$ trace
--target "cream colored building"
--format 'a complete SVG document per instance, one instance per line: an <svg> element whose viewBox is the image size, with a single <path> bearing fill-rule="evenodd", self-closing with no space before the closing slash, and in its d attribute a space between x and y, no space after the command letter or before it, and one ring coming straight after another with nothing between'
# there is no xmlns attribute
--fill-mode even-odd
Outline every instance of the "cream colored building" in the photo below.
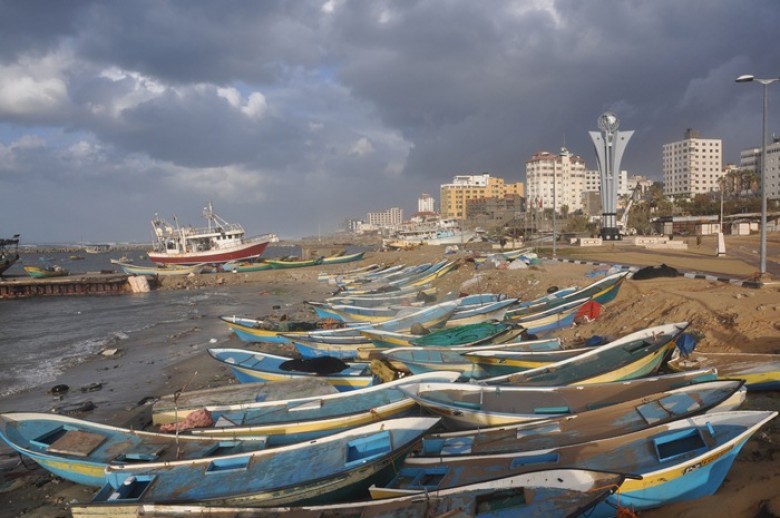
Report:
<svg viewBox="0 0 780 518"><path fill-rule="evenodd" d="M555 208L559 213L564 205L570 213L584 208L583 201L583 196L586 191L586 175L585 162L582 157L570 153L563 147L559 154L554 154L544 151L534 154L531 159L526 162L526 173L527 201L529 209L539 210Z"/></svg>
<svg viewBox="0 0 780 518"><path fill-rule="evenodd" d="M697 131L687 129L683 140L662 145L662 167L664 188L662 193L666 196L676 196L690 198L696 195L720 190L719 180L724 176L722 158L722 144L720 139L702 139Z"/></svg>
<svg viewBox="0 0 780 518"><path fill-rule="evenodd" d="M467 219L467 201L481 198L500 197L511 195L524 196L524 186L522 182L506 184L502 178L492 177L488 172L480 175L461 175L455 176L452 183L441 185L440 196L440 213L443 218Z"/></svg>

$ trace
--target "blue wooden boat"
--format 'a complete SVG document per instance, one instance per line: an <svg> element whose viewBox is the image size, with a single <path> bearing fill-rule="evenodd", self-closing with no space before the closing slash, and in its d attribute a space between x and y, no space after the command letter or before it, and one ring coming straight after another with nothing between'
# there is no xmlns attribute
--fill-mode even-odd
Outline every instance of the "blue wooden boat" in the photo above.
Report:
<svg viewBox="0 0 780 518"><path fill-rule="evenodd" d="M472 346L494 341L499 342L504 338L508 340L516 337L524 330L508 322L485 321L454 327L448 327L425 334L414 334L407 332L396 332L373 328L361 329L361 334L372 342L377 348L391 348L417 346L421 347Z"/></svg>
<svg viewBox="0 0 780 518"><path fill-rule="evenodd" d="M481 346L461 347L417 347L399 348L380 351L379 355L389 361L403 364L411 372L415 373L439 370L452 370L461 372L461 380L481 380L496 376L510 374L556 362L581 354L591 348L562 349L528 352L529 342L512 342L505 344L489 344ZM494 358L500 358L505 355L516 358L524 358L524 362L516 361L511 365L502 365ZM558 339L530 341L544 348L554 343L560 344Z"/></svg>
<svg viewBox="0 0 780 518"><path fill-rule="evenodd" d="M73 503L69 505L73 518L104 518L112 513L116 516L169 518L187 516L206 518L278 518L283 516L293 518L345 518L349 517L402 518L457 516L479 518L535 518L544 517L571 518L582 515L615 492L625 478L622 474L607 473L584 470L559 469L534 472L437 492L429 498L421 498L417 495L380 500L339 503L317 506L273 507L215 507L192 504L111 504L99 503L83 504Z"/></svg>
<svg viewBox="0 0 780 518"><path fill-rule="evenodd" d="M538 450L594 441L629 433L707 412L737 410L745 401L746 391L742 380L711 380L640 397L615 404L566 416L505 426L453 432L428 434L423 439L422 447L416 452L417 456L442 456L490 454Z"/></svg>
<svg viewBox="0 0 780 518"><path fill-rule="evenodd" d="M301 333L305 332L325 329L324 324L320 322L288 321L282 322L278 322L270 320L257 319L233 315L224 315L219 317L228 327L237 336L243 341L251 343L288 343L291 341L282 334L287 333Z"/></svg>
<svg viewBox="0 0 780 518"><path fill-rule="evenodd" d="M356 390L321 396L305 397L278 401L227 405L214 405L205 407L215 421L213 426L191 430L191 434L226 439L237 439L260 436L264 437L268 446L277 446L306 441L378 421L406 416L419 409L415 401L400 389L404 386L416 383L435 382L447 383L457 379L458 373L442 371L407 377Z"/></svg>
<svg viewBox="0 0 780 518"><path fill-rule="evenodd" d="M130 430L49 413L25 412L0 413L0 437L16 451L58 476L79 484L100 487L106 484L105 469L110 464L120 465L127 464L140 465L148 463L201 458L205 456L247 453L264 449L265 441L261 438L243 441L184 436Z"/></svg>
<svg viewBox="0 0 780 518"><path fill-rule="evenodd" d="M403 390L431 414L441 416L443 425L452 430L471 429L506 425L565 416L615 404L660 392L704 381L716 380L717 375L714 369L641 378L627 381L547 387L486 385L478 383L425 383L405 386Z"/></svg>
<svg viewBox="0 0 780 518"><path fill-rule="evenodd" d="M262 352L231 348L211 348L207 352L216 360L229 367L235 378L240 382L245 383L249 382L291 380L310 377L318 377L330 383L339 391L348 391L375 385L376 379L367 363L352 363L346 364L333 358L325 370L325 364L310 364L313 368L317 368L320 372L297 370L284 370L283 365L293 366L294 359ZM305 364L301 363L295 367L304 368ZM335 364L335 369L329 368Z"/></svg>
<svg viewBox="0 0 780 518"><path fill-rule="evenodd" d="M429 284L403 289L399 289L382 293L361 295L342 295L326 298L325 302L329 304L333 304L366 307L382 307L390 305L400 305L411 304L417 302L426 302L435 300L438 289Z"/></svg>
<svg viewBox="0 0 780 518"><path fill-rule="evenodd" d="M302 379L274 382L236 383L205 389L189 391L181 391L162 396L152 404L152 423L156 425L170 424L182 421L192 412L228 406L237 406L293 399L315 397L339 393L333 385L321 379L313 377Z"/></svg>
<svg viewBox="0 0 780 518"><path fill-rule="evenodd" d="M539 335L548 334L554 331L571 327L573 324L578 313L583 306L591 300L587 298L578 298L580 299L567 300L548 304L541 306L532 306L536 311L526 311L521 314L514 313L510 317L511 309L505 316L506 320L526 329L528 333Z"/></svg>
<svg viewBox="0 0 780 518"><path fill-rule="evenodd" d="M749 438L777 415L776 411L731 411L699 415L626 434L587 443L528 451L486 455L465 455L450 457L407 457L395 478L386 484L372 485L371 494L375 498L425 493L471 484L519 473L565 466L633 474L642 478L625 480L617 492L595 508L589 516L614 516L617 505L638 511L658 507L675 502L695 500L715 493L724 481L737 455Z"/></svg>
<svg viewBox="0 0 780 518"><path fill-rule="evenodd" d="M602 305L612 301L616 298L629 273L628 271L623 271L605 277L594 282L584 287L549 300L542 298L541 302L534 304L522 304L508 312L506 317L515 320L529 313L535 313L548 310L558 305L585 298Z"/></svg>
<svg viewBox="0 0 780 518"><path fill-rule="evenodd" d="M568 359L552 364L511 374L484 379L484 383L526 385L565 385L575 383L588 383L605 382L632 379L654 374L675 347L675 340L688 326L687 321L647 328L633 333Z"/></svg>
<svg viewBox="0 0 780 518"><path fill-rule="evenodd" d="M425 433L439 421L435 418L403 418L382 421L310 441L246 454L204 457L198 459L139 465L111 465L105 470L109 483L94 497L93 501L117 504L166 503L187 503L197 501L209 506L226 505L270 506L292 504L300 505L326 503L347 499L356 499L365 495L366 488L373 483L382 483L392 474L394 468Z"/></svg>

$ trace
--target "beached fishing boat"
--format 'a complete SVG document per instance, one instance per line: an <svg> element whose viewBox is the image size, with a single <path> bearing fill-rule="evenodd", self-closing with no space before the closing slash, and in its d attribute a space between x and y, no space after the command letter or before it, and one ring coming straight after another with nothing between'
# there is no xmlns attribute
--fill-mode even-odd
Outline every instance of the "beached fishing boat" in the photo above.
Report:
<svg viewBox="0 0 780 518"><path fill-rule="evenodd" d="M611 405L699 382L715 380L717 376L715 370L701 370L638 379L627 381L552 387L536 387L485 385L474 383L431 383L405 386L404 390L422 406L431 413L442 417L442 422L448 429L458 430L507 425L568 415Z"/></svg>
<svg viewBox="0 0 780 518"><path fill-rule="evenodd" d="M287 333L298 333L325 329L335 327L343 327L339 325L333 326L332 322L282 321L277 321L266 319L256 319L232 315L228 316L224 315L218 318L226 323L229 329L243 341L253 343L261 342L272 343L290 343L290 340L283 335Z"/></svg>
<svg viewBox="0 0 780 518"><path fill-rule="evenodd" d="M155 239L152 250L146 253L153 263L187 265L207 263L217 264L259 257L263 254L270 241L268 236L246 238L244 228L239 224L229 223L215 213L211 202L203 209L203 216L207 221L207 226L199 228L181 227L176 223L172 225L155 215L152 222Z"/></svg>
<svg viewBox="0 0 780 518"><path fill-rule="evenodd" d="M440 370L461 372L460 380L465 380L486 378L491 375L481 369L479 364L464 357L468 353L482 351L527 351L532 348L537 347L554 351L562 351L560 340L556 338L523 342L491 343L485 345L449 346L402 347L389 349L382 349L378 351L377 355L394 365L401 365L406 370L415 374Z"/></svg>
<svg viewBox="0 0 780 518"><path fill-rule="evenodd" d="M376 323L381 322L395 318L399 315L410 311L414 311L423 305L423 302L415 302L405 306L382 306L368 307L326 303L328 302L307 301L306 303L311 306L318 318L323 319L333 319L341 322L354 323Z"/></svg>
<svg viewBox="0 0 780 518"><path fill-rule="evenodd" d="M334 386L321 379L313 377L298 380L288 381L245 383L240 383L206 389L191 391L178 391L172 394L162 396L152 405L152 423L156 425L175 423L186 419L192 412L210 409L245 405L308 397L316 397L338 393Z"/></svg>
<svg viewBox="0 0 780 518"><path fill-rule="evenodd" d="M229 367L235 378L242 383L249 382L291 380L309 377L318 377L330 383L339 391L347 391L372 386L377 380L366 363L354 363L348 364L334 358L329 358L327 362L312 360L301 360L249 350L228 348L211 348L207 350L211 357Z"/></svg>
<svg viewBox="0 0 780 518"><path fill-rule="evenodd" d="M24 412L0 413L0 437L17 452L33 460L45 469L63 478L79 484L100 487L106 484L105 469L110 464L137 464L178 460L197 459L207 456L253 452L265 448L265 440L260 438L244 441L232 441L199 437L179 436L125 429L50 413Z"/></svg>
<svg viewBox="0 0 780 518"><path fill-rule="evenodd" d="M496 342L505 337L510 340L516 337L511 331L518 330L517 326L506 322L486 321L454 327L447 327L425 334L414 334L407 332L396 332L379 329L361 329L360 333L371 341L376 347L385 348L410 347L414 346L423 347L472 346L490 342Z"/></svg>
<svg viewBox="0 0 780 518"><path fill-rule="evenodd" d="M530 304L520 303L517 308L513 308L507 313L506 318L516 320L522 319L525 314L532 313L538 313L541 311L546 311L558 305L568 303L575 300L586 299L597 303L603 305L615 299L619 293L621 287L630 272L622 271L607 276L584 287L564 294L560 296L554 297L550 300L544 297L538 302Z"/></svg>
<svg viewBox="0 0 780 518"><path fill-rule="evenodd" d="M770 354L731 352L725 352L719 353L694 351L682 356L677 348L666 366L675 371L684 371L702 368L716 368L721 379L739 379L744 380L748 391L780 390L780 354Z"/></svg>
<svg viewBox="0 0 780 518"><path fill-rule="evenodd" d="M323 264L323 257L313 259L306 260L300 259L287 259L289 260L281 259L266 259L265 262L270 265L272 269L286 269L306 267Z"/></svg>
<svg viewBox="0 0 780 518"><path fill-rule="evenodd" d="M707 412L718 412L738 410L745 400L747 393L741 380L712 380L644 396L612 405L561 417L528 422L514 425L453 432L427 434L423 439L422 446L414 455L427 457L436 456L479 455L538 450L575 444L583 444L606 438L622 435Z"/></svg>
<svg viewBox="0 0 780 518"><path fill-rule="evenodd" d="M364 251L356 253L348 254L344 254L324 257L321 264L326 265L339 264L343 264L362 260L366 252Z"/></svg>
<svg viewBox="0 0 780 518"><path fill-rule="evenodd" d="M19 233L10 238L0 238L0 276L14 264L19 260L18 248L19 242Z"/></svg>
<svg viewBox="0 0 780 518"><path fill-rule="evenodd" d="M694 500L715 493L722 484L740 450L751 437L778 414L773 411L731 411L699 415L626 434L587 443L529 451L484 455L465 455L450 457L408 457L393 480L383 485L378 483L370 489L373 498L379 498L433 492L520 473L565 466L632 474L642 478L625 480L617 492L595 508L590 516L614 516L617 505L637 511L658 507L675 502Z"/></svg>
<svg viewBox="0 0 780 518"><path fill-rule="evenodd" d="M483 379L484 383L523 385L560 385L605 382L632 379L653 374L670 354L675 346L675 339L689 327L687 321L647 328L624 336L618 339L568 359L541 367L511 374Z"/></svg>
<svg viewBox="0 0 780 518"><path fill-rule="evenodd" d="M350 294L368 294L373 293L379 290L385 291L393 288L416 287L431 283L457 268L459 265L459 261L453 261L443 260L439 262L422 269L418 273L406 274L399 273L400 277L389 280L389 278L381 278L375 281L365 284L358 284L354 286L341 286L341 291Z"/></svg>
<svg viewBox="0 0 780 518"><path fill-rule="evenodd" d="M320 272L317 277L319 282L326 282L329 284L337 284L337 279L346 279L352 277L356 277L380 270L384 268L384 265L376 263L372 263L343 272Z"/></svg>
<svg viewBox="0 0 780 518"><path fill-rule="evenodd" d="M182 276L200 274L206 266L205 264L189 265L178 265L174 264L168 265L154 265L150 266L122 263L117 261L113 263L120 267L125 274L130 275L174 276Z"/></svg>
<svg viewBox="0 0 780 518"><path fill-rule="evenodd" d="M419 411L417 403L399 388L412 383L455 381L459 373L443 371L407 377L356 390L327 395L304 397L279 401L213 406L205 407L214 421L212 426L190 429L191 434L230 439L258 436L264 437L268 446L272 447L306 441L378 421L408 416L415 410Z"/></svg>
<svg viewBox="0 0 780 518"><path fill-rule="evenodd" d="M218 507L181 504L161 504L113 503L107 504L95 503L85 504L73 503L69 505L73 518L106 518L110 513L127 518L141 518L145 517L168 518L187 516L206 518L278 518L282 516L292 518L344 518L353 517L392 518L434 516L466 516L476 518L536 518L540 517L573 518L581 515L615 492L625 478L620 474L568 469L557 469L529 473L457 488L453 490L443 490L422 498L416 495L389 499L341 503L317 506L273 507Z"/></svg>
<svg viewBox="0 0 780 518"><path fill-rule="evenodd" d="M398 288L387 292L361 295L351 295L347 294L326 298L325 302L330 304L360 306L361 307L370 307L411 304L417 302L435 302L438 289L430 284L403 289Z"/></svg>
<svg viewBox="0 0 780 518"><path fill-rule="evenodd" d="M403 418L383 421L310 441L246 454L203 457L199 459L132 465L111 465L105 471L109 482L92 501L118 504L141 503L189 503L197 501L207 505L238 505L261 506L318 504L363 497L369 484L384 482L420 437L439 421L435 418Z"/></svg>
<svg viewBox="0 0 780 518"><path fill-rule="evenodd" d="M43 278L48 278L68 276L70 271L57 265L46 267L34 265L24 265L23 268L28 275L32 278L40 279Z"/></svg>
<svg viewBox="0 0 780 518"><path fill-rule="evenodd" d="M580 311L591 301L587 298L582 298L553 303L547 305L534 307L538 311L527 311L522 314L514 314L510 316L513 310L510 309L505 316L506 320L524 328L528 333L537 335L548 334L554 331L571 327Z"/></svg>
<svg viewBox="0 0 780 518"><path fill-rule="evenodd" d="M268 270L272 269L270 264L262 260L255 262L249 262L245 261L239 262L229 262L222 265L221 268L223 271L237 273L245 273Z"/></svg>

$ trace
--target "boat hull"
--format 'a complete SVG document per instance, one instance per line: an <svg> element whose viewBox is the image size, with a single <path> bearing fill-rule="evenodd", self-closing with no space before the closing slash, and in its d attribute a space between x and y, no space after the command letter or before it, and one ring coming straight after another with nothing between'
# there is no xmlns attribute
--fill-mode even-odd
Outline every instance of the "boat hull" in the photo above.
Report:
<svg viewBox="0 0 780 518"><path fill-rule="evenodd" d="M268 241L262 241L260 242L248 242L238 246L228 249L222 249L193 253L165 253L150 251L147 254L150 260L156 263L163 264L168 264L191 265L205 263L222 263L245 260L261 256L265 251L269 243Z"/></svg>

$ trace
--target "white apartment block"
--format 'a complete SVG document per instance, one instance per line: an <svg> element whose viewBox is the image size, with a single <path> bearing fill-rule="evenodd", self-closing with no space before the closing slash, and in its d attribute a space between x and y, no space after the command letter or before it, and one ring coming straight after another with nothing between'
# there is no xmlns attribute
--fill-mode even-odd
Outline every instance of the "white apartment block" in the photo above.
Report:
<svg viewBox="0 0 780 518"><path fill-rule="evenodd" d="M618 196L630 195L636 183L633 179L642 177L632 177L632 180L629 180L627 170L620 170L618 178L617 192ZM600 192L601 184L601 173L597 170L585 170L585 192Z"/></svg>
<svg viewBox="0 0 780 518"><path fill-rule="evenodd" d="M679 196L689 198L696 195L720 190L719 180L723 175L722 152L722 144L720 139L700 139L698 132L690 129L685 132L685 138L680 141L664 144L662 147L664 196Z"/></svg>
<svg viewBox="0 0 780 518"><path fill-rule="evenodd" d="M426 193L422 193L418 199L418 212L425 213L435 213L435 201L434 197Z"/></svg>
<svg viewBox="0 0 780 518"><path fill-rule="evenodd" d="M400 225L403 221L403 210L397 207L393 207L384 211L378 212L369 212L367 215L367 221L369 225L373 225L375 227L390 227Z"/></svg>
<svg viewBox="0 0 780 518"><path fill-rule="evenodd" d="M545 151L534 154L530 160L526 162L526 180L527 202L529 208L539 209L554 208L558 211L565 205L570 213L584 208L583 201L583 194L586 189L586 172L584 159L570 153L563 147L561 152L555 155Z"/></svg>
<svg viewBox="0 0 780 518"><path fill-rule="evenodd" d="M776 139L767 146L766 191L767 199L780 199L780 139ZM762 148L753 148L740 152L740 168L754 170L757 174L761 174L761 160Z"/></svg>

